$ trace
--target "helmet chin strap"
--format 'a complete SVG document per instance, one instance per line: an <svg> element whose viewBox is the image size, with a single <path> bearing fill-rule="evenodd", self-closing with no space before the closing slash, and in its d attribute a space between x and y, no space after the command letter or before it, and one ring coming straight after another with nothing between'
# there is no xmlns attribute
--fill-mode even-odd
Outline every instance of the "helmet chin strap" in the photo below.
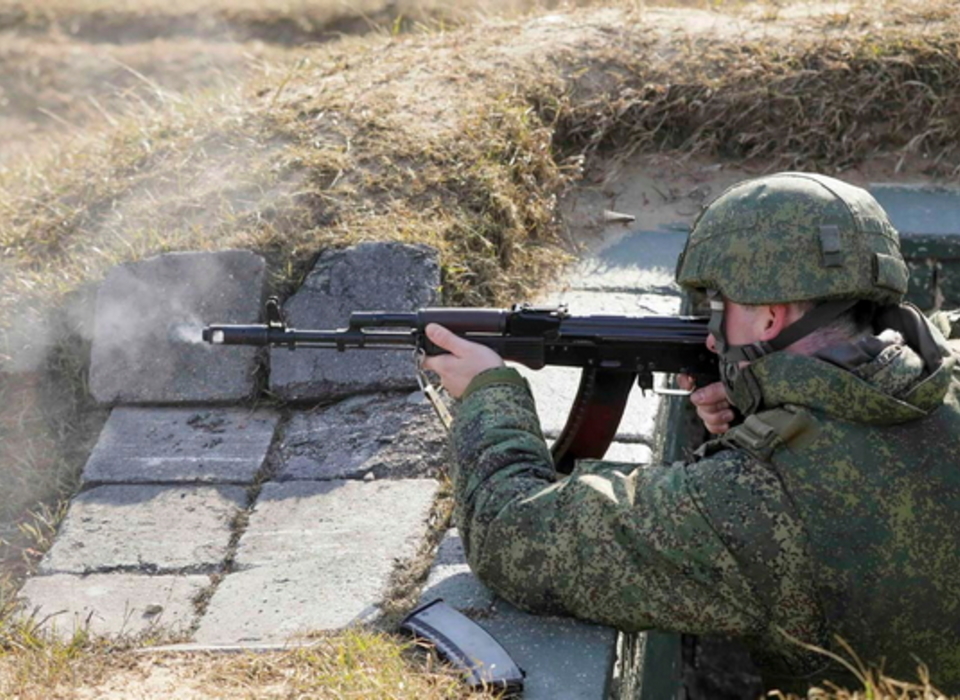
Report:
<svg viewBox="0 0 960 700"><path fill-rule="evenodd" d="M719 361L721 379L731 403L746 416L756 412L762 407L763 397L761 387L749 365L740 363L750 363L767 355L782 350L838 317L856 305L858 300L839 300L823 302L812 309L771 339L743 345L730 345L727 341L724 330L724 314L725 304L718 290L708 290L711 312L708 330L714 339Z"/></svg>

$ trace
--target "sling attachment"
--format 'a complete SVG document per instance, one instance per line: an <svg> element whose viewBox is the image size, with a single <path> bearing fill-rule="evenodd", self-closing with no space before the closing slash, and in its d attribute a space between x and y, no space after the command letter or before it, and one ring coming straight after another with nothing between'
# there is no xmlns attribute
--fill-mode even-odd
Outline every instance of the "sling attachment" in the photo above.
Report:
<svg viewBox="0 0 960 700"><path fill-rule="evenodd" d="M453 420L452 416L438 389L433 385L423 369L422 362L426 355L424 349L418 349L414 351L415 366L416 368L415 372L418 384L421 391L431 404L434 410L447 432L450 432Z"/></svg>
<svg viewBox="0 0 960 700"><path fill-rule="evenodd" d="M774 453L780 448L788 445L795 448L806 444L816 435L816 425L805 410L786 406L747 416L742 424L733 428L716 442L732 447L742 449L761 461L768 462Z"/></svg>

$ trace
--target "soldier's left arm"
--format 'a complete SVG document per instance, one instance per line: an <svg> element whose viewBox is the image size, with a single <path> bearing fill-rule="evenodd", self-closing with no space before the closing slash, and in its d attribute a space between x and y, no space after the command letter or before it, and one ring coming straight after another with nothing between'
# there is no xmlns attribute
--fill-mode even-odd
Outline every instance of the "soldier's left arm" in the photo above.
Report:
<svg viewBox="0 0 960 700"><path fill-rule="evenodd" d="M486 372L464 395L453 429L454 464L451 469L457 500L457 520L472 569L487 585L518 606L535 612L566 614L628 630L655 628L692 632L747 635L762 634L769 623L769 601L755 587L738 559L699 507L686 465L641 468L603 463L582 463L570 478L561 478L555 473L528 388L513 370L499 369Z"/></svg>

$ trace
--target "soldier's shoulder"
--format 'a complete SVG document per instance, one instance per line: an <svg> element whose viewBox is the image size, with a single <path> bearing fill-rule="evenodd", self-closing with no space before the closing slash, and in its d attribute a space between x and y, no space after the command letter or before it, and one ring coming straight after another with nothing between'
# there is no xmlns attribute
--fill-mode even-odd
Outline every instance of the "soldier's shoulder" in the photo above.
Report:
<svg viewBox="0 0 960 700"><path fill-rule="evenodd" d="M783 485L774 467L751 452L735 446L729 446L718 450L703 458L684 465L687 485L694 497L702 503L712 504L711 511L721 504L727 504L738 509L762 502L782 501L784 497Z"/></svg>

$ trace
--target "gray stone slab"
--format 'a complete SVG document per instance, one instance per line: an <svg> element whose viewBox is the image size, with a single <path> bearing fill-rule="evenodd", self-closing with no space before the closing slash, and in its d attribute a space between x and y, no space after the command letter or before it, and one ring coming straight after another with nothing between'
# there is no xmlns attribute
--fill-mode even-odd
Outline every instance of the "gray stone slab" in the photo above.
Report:
<svg viewBox="0 0 960 700"><path fill-rule="evenodd" d="M85 467L83 474L83 484L165 482L252 483L264 463L279 420L279 415L276 411L233 408L118 407L113 410Z"/></svg>
<svg viewBox="0 0 960 700"><path fill-rule="evenodd" d="M603 459L612 462L621 462L631 464L650 464L653 460L653 454L650 446L642 443L634 443L614 442L609 447Z"/></svg>
<svg viewBox="0 0 960 700"><path fill-rule="evenodd" d="M276 643L291 644L314 632L339 629L375 618L378 612L377 605L383 597L383 581L366 578L369 573L361 566L355 568L346 560L332 562L328 559L308 559L303 561L292 561L230 573L219 585L194 635L196 643L207 645Z"/></svg>
<svg viewBox="0 0 960 700"><path fill-rule="evenodd" d="M687 231L657 231L632 231L608 238L595 249L587 253L582 261L571 270L567 277L567 282L571 288L579 290L649 292L676 295L680 293L674 281L676 262L686 243Z"/></svg>
<svg viewBox="0 0 960 700"><path fill-rule="evenodd" d="M264 486L240 542L235 561L240 570L225 577L215 592L194 638L198 643L281 642L298 633L339 628L375 615L397 561L414 555L425 535L427 519L439 484L430 478L366 482L346 480L337 481L268 483Z"/></svg>
<svg viewBox="0 0 960 700"><path fill-rule="evenodd" d="M575 368L555 367L546 367L540 370L533 370L520 366L516 366L517 370L529 380L544 433L547 437L556 438L566 421L576 395L580 379L580 370ZM617 435L618 440L637 441L652 439L656 414L661 398L649 391L645 396L636 386L630 396Z"/></svg>
<svg viewBox="0 0 960 700"><path fill-rule="evenodd" d="M41 573L89 573L119 570L147 573L181 572L195 573L219 570L227 553L233 520L247 502L246 489L239 486L196 486L108 485L82 492L73 499L53 546L41 562Z"/></svg>
<svg viewBox="0 0 960 700"><path fill-rule="evenodd" d="M612 442L602 460L610 462L616 462L639 465L652 463L653 459L653 449L648 444L641 442ZM546 440L548 447L552 447L556 440L548 437Z"/></svg>
<svg viewBox="0 0 960 700"><path fill-rule="evenodd" d="M42 628L61 638L69 638L77 631L85 631L94 635L115 637L159 633L178 635L189 631L196 618L194 600L210 583L208 576L148 576L129 574L95 574L87 576L59 574L29 578L18 593L24 604L23 613L42 623Z"/></svg>
<svg viewBox="0 0 960 700"><path fill-rule="evenodd" d="M569 618L530 615L499 599L478 623L500 642L519 666L526 671L523 700L607 700L616 657L617 631L611 628L582 622Z"/></svg>
<svg viewBox="0 0 960 700"><path fill-rule="evenodd" d="M335 329L347 326L351 311L411 311L434 304L440 282L437 252L428 246L393 243L366 243L342 250L328 251L322 254L301 288L284 306L288 325L299 328ZM359 350L347 352L308 350L293 352L275 348L271 353L270 387L274 393L289 400L322 399L336 398L362 392L416 387L410 353L405 350Z"/></svg>
<svg viewBox="0 0 960 700"><path fill-rule="evenodd" d="M452 527L446 534L440 545L421 595L420 602L424 604L438 598L444 599L448 604L461 611L484 611L490 608L495 600L495 595L473 575L467 563L461 538L457 529Z"/></svg>
<svg viewBox="0 0 960 700"><path fill-rule="evenodd" d="M910 185L877 183L870 185L868 189L886 211L892 223L903 236L919 235L946 236L960 234L960 189L923 185Z"/></svg>
<svg viewBox="0 0 960 700"><path fill-rule="evenodd" d="M447 438L446 433L430 405L418 393L412 394L375 394L356 396L320 410L294 413L285 428L278 452L278 479L406 478L438 475L445 459Z"/></svg>
<svg viewBox="0 0 960 700"><path fill-rule="evenodd" d="M171 403L239 400L253 395L256 387L257 348L212 346L201 341L201 327L211 323L256 323L259 317L266 268L262 258L246 250L214 253L172 253L112 268L98 292L91 357L90 390L95 399L104 403Z"/></svg>
<svg viewBox="0 0 960 700"><path fill-rule="evenodd" d="M681 297L667 294L659 294L620 292L603 292L569 289L548 293L544 297L547 306L566 305L570 314L574 316L594 316L610 315L640 317L670 315L678 315L681 302Z"/></svg>

